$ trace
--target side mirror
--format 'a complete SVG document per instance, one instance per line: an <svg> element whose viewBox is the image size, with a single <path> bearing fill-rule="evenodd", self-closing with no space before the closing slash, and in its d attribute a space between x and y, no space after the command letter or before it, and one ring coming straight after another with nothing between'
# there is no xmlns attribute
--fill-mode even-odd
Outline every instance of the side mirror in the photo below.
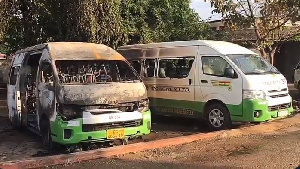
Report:
<svg viewBox="0 0 300 169"><path fill-rule="evenodd" d="M224 74L224 76L230 78L234 78L235 72L232 68L226 68Z"/></svg>

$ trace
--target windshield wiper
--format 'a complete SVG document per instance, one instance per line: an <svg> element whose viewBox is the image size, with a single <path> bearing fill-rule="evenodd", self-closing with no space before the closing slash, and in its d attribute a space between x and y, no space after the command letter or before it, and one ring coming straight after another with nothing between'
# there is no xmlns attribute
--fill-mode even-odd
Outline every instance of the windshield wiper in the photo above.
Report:
<svg viewBox="0 0 300 169"><path fill-rule="evenodd" d="M244 74L248 75L252 75L263 74L262 72L261 72L248 72Z"/></svg>
<svg viewBox="0 0 300 169"><path fill-rule="evenodd" d="M279 74L279 72L275 71L267 71L263 73L268 74L274 74L272 73L276 74Z"/></svg>

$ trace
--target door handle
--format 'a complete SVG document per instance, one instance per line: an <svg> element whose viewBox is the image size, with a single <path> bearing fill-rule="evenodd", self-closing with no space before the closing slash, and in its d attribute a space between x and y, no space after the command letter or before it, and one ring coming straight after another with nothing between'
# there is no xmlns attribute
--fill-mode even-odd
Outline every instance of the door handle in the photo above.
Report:
<svg viewBox="0 0 300 169"><path fill-rule="evenodd" d="M208 83L208 81L206 80L201 80L201 83Z"/></svg>
<svg viewBox="0 0 300 169"><path fill-rule="evenodd" d="M189 79L189 85L193 84L192 83L192 79Z"/></svg>

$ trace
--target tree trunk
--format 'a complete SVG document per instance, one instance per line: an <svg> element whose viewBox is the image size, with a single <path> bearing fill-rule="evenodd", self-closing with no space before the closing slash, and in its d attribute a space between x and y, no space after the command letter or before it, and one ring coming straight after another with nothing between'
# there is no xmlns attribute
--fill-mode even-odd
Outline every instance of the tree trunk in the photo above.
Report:
<svg viewBox="0 0 300 169"><path fill-rule="evenodd" d="M260 48L259 51L261 55L264 59L268 59L268 56L266 51L264 50L266 49Z"/></svg>
<svg viewBox="0 0 300 169"><path fill-rule="evenodd" d="M274 65L275 61L274 63L274 58L277 48L277 46L271 46L273 47L269 47L269 50L265 49L261 49L263 48L259 49L259 50L262 57L267 60L273 65Z"/></svg>
<svg viewBox="0 0 300 169"><path fill-rule="evenodd" d="M268 48L270 48L270 62L274 67L274 57L278 46L276 45L274 45Z"/></svg>

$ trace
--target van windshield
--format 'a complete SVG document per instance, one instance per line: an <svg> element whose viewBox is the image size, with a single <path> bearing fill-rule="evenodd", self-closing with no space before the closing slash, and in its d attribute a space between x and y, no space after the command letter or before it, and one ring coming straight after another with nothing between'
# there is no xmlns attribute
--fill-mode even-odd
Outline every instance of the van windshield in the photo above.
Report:
<svg viewBox="0 0 300 169"><path fill-rule="evenodd" d="M257 74L271 74L276 73L274 74L279 74L279 71L273 66L268 62L261 57L257 55L250 55L242 54L240 55L228 55L228 56L246 75Z"/></svg>
<svg viewBox="0 0 300 169"><path fill-rule="evenodd" d="M93 84L97 83L120 82L135 82L135 80L139 80L137 76L134 72L132 68L124 61L116 60L59 60L55 62L57 69L60 83L67 84Z"/></svg>

